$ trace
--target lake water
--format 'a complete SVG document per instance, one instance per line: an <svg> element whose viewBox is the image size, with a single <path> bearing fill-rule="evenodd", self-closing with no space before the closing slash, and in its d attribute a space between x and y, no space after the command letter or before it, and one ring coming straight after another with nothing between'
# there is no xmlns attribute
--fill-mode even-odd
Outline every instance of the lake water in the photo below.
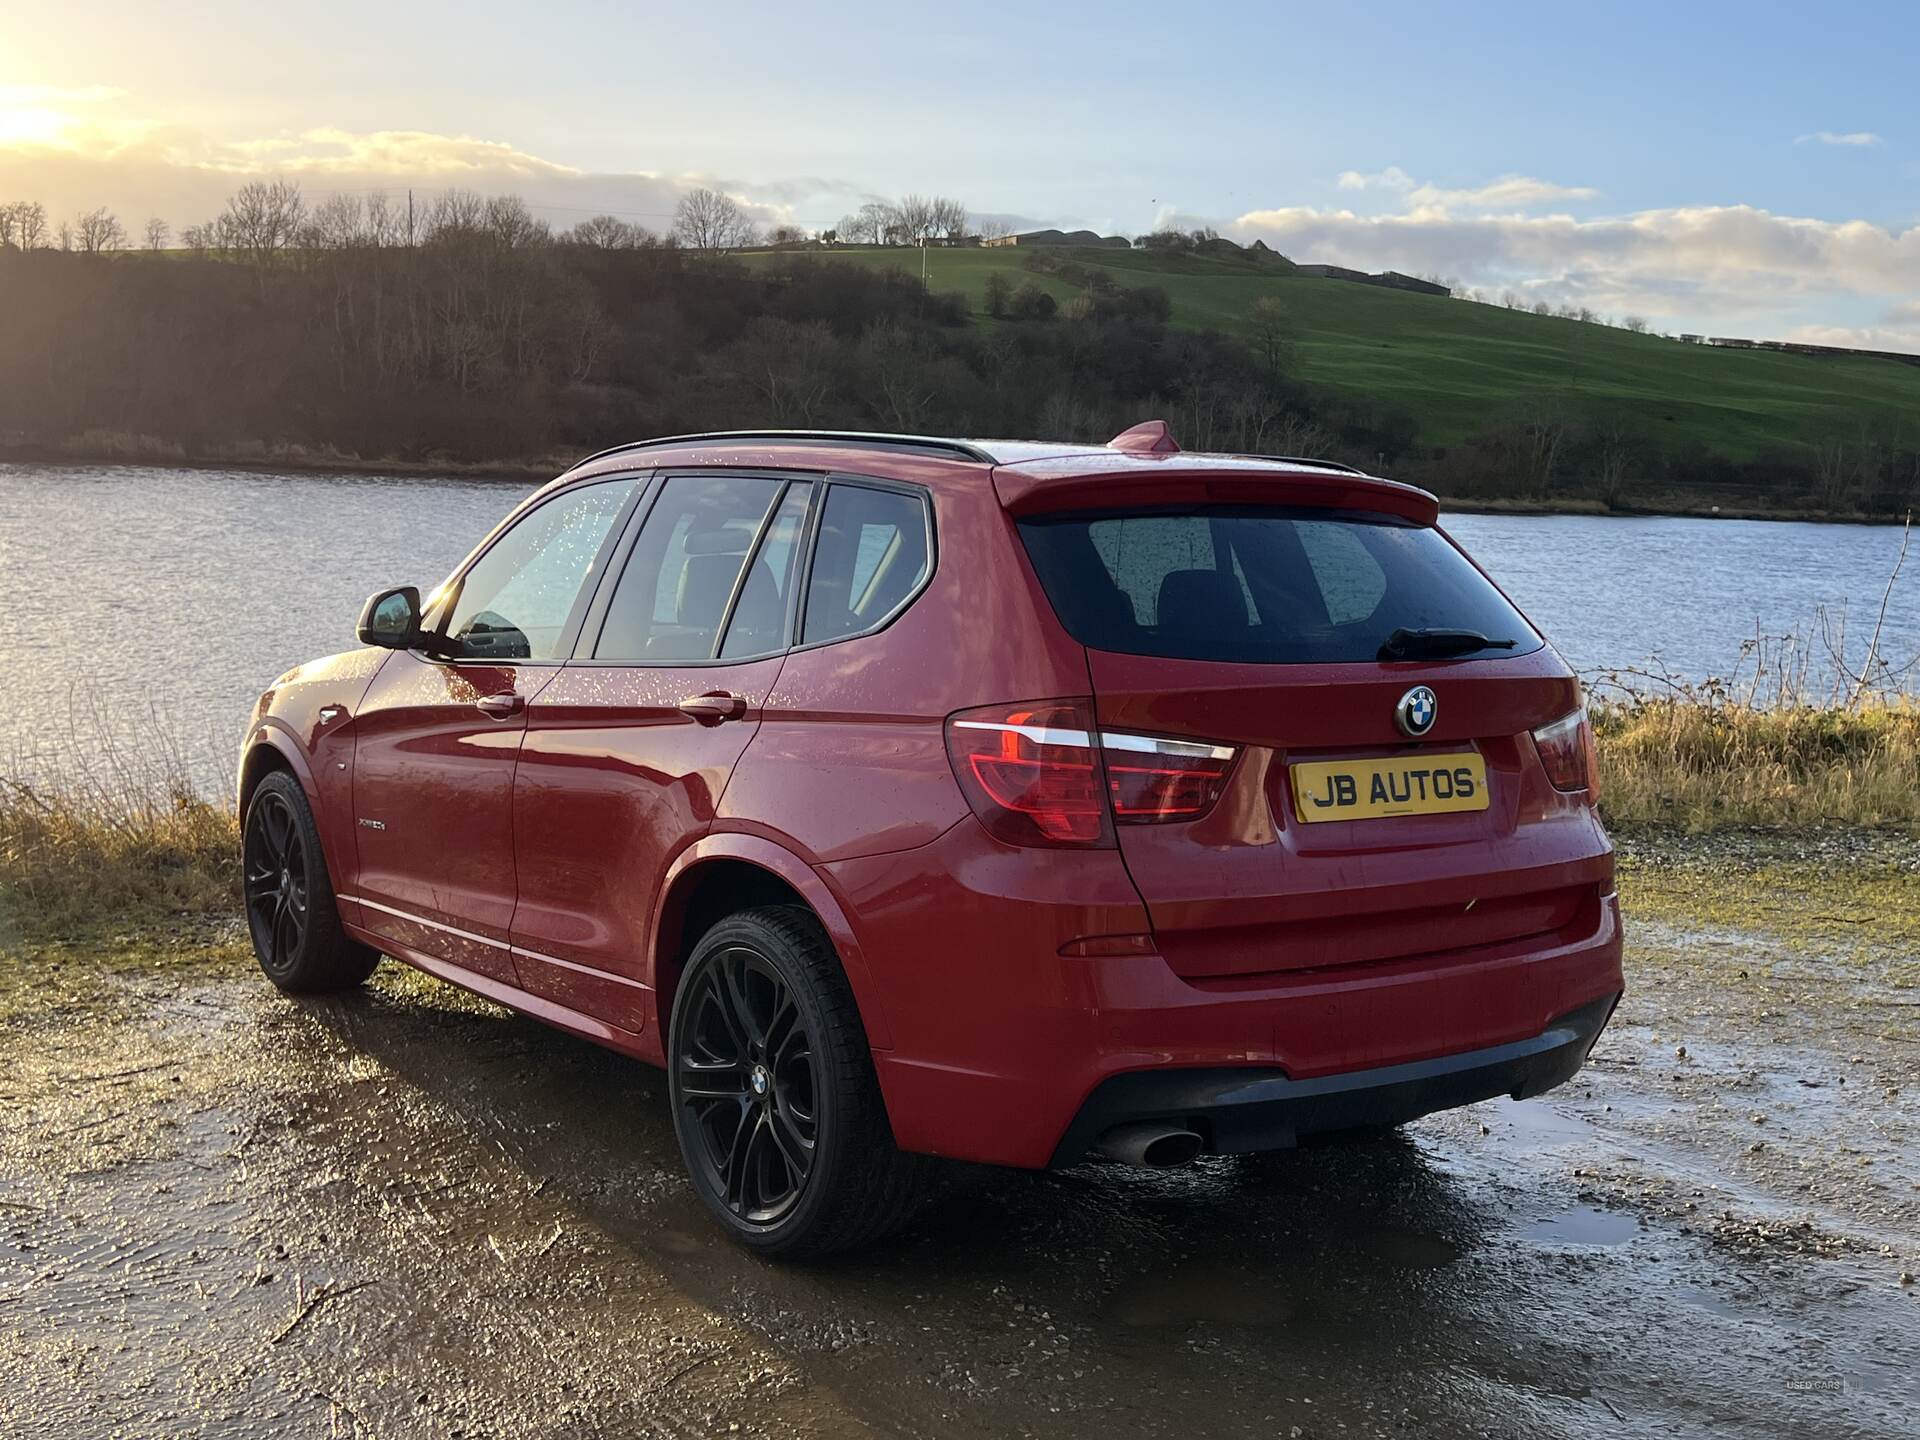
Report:
<svg viewBox="0 0 1920 1440"><path fill-rule="evenodd" d="M0 776L46 774L69 765L74 749L100 735L168 734L203 787L229 786L236 743L253 697L292 662L352 646L352 626L364 597L387 584L436 584L530 487L520 483L450 479L293 475L139 467L0 465ZM1846 612L1853 654L1862 652L1901 542L1899 528L1702 520L1457 515L1448 525L1580 670L1657 662L1692 679L1729 671L1754 633L1807 632L1818 609ZM1882 648L1903 660L1920 651L1920 553L1914 554L1888 609Z"/></svg>

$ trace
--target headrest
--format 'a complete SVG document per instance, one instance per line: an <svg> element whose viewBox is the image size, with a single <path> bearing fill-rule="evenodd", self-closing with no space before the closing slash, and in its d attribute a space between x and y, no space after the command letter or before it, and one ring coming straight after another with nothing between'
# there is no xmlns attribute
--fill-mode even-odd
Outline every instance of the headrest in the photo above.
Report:
<svg viewBox="0 0 1920 1440"><path fill-rule="evenodd" d="M1249 626L1246 602L1237 579L1230 573L1209 569L1186 569L1167 572L1160 585L1156 615L1158 626L1187 630L1241 630Z"/></svg>

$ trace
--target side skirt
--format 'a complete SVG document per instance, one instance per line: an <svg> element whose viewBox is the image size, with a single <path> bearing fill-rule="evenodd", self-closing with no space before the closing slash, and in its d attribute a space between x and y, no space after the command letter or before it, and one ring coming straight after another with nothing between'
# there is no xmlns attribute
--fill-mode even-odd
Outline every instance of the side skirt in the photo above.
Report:
<svg viewBox="0 0 1920 1440"><path fill-rule="evenodd" d="M560 1030L653 1065L663 1065L663 1057L651 1037L627 1031L507 983L477 973L344 921L343 928L356 940L432 976Z"/></svg>

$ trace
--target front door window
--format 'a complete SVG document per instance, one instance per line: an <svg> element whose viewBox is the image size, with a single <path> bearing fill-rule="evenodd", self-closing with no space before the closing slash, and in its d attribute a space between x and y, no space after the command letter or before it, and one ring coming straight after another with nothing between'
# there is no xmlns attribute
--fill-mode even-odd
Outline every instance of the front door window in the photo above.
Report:
<svg viewBox="0 0 1920 1440"><path fill-rule="evenodd" d="M478 660L558 660L576 608L590 595L594 566L610 530L638 483L630 479L583 486L556 496L521 519L474 564L462 580L445 631L449 648L456 658Z"/></svg>

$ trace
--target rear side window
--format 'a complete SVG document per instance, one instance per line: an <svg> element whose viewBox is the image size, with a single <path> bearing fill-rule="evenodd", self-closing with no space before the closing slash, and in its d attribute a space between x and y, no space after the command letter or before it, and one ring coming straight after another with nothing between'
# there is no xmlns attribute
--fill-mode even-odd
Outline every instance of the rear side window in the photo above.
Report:
<svg viewBox="0 0 1920 1440"><path fill-rule="evenodd" d="M1342 512L1265 508L1166 514L1085 515L1022 521L1018 529L1060 621L1076 639L1090 648L1167 657L1262 663L1339 663L1374 661L1394 630L1467 630L1512 646L1475 652L1476 656L1510 655L1537 649L1543 642L1499 592L1436 530L1387 518Z"/></svg>
<svg viewBox="0 0 1920 1440"><path fill-rule="evenodd" d="M925 501L909 493L836 483L828 489L807 589L803 643L818 643L870 630L885 622L918 592L931 570L930 536Z"/></svg>

